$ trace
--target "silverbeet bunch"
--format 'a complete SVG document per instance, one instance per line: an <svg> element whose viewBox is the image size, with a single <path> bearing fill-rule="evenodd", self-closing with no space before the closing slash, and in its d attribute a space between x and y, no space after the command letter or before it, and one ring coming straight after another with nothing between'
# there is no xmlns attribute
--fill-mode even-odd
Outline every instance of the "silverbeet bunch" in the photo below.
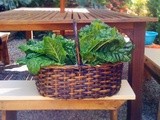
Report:
<svg viewBox="0 0 160 120"><path fill-rule="evenodd" d="M131 60L131 54L134 47L134 46L130 41L126 42L123 36L119 33L117 29L111 27L99 20L95 20L89 25L84 26L86 27L81 28L79 32L80 54L82 58L82 63L85 64L93 66L108 63L127 62ZM54 34L51 36L44 36L43 40L41 41L31 40L26 43L18 47L22 51L26 53L25 57L21 58L17 61L20 64L26 64L28 68L29 72L35 75L39 72L42 67L57 65L59 66L70 65L76 65L76 57L75 44L74 40L70 39L67 39L60 35L56 35Z"/></svg>

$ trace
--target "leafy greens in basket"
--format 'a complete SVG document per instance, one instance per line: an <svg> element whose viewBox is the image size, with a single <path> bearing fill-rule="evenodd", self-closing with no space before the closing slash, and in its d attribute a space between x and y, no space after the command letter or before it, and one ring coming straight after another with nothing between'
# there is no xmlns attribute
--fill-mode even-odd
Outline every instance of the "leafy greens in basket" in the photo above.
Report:
<svg viewBox="0 0 160 120"><path fill-rule="evenodd" d="M124 37L120 34L116 28L113 28L105 24L99 20L95 20L89 25L84 26L86 27L81 28L79 32L80 52L82 59L83 64L94 65L98 65L107 63L126 62L130 61L131 59L131 53L133 49L133 46L131 42L125 42ZM64 38L63 36L53 34L52 36L45 36L42 41L37 41L33 40L29 41L25 44L24 44L19 47L26 55L24 58L20 58L17 62L21 64L26 64L28 68L28 69L33 75L38 74L39 71L41 67L44 67L52 65L75 65L76 63L76 59L75 44L74 40Z"/></svg>

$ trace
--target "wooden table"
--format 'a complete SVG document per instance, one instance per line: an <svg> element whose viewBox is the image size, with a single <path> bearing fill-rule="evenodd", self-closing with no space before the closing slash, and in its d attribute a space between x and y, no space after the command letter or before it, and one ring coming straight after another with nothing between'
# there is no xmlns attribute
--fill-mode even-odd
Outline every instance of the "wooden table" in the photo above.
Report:
<svg viewBox="0 0 160 120"><path fill-rule="evenodd" d="M9 32L0 32L0 64L2 65L3 64L8 65L10 62L9 56L7 43L8 39L8 38L10 34Z"/></svg>
<svg viewBox="0 0 160 120"><path fill-rule="evenodd" d="M159 70L156 70L160 72L160 52L160 48L145 48L145 55L146 61L149 61L156 66L158 67L153 69L159 69ZM159 74L160 74L160 73L159 73Z"/></svg>
<svg viewBox="0 0 160 120"><path fill-rule="evenodd" d="M144 59L145 71L145 76L146 74L145 78L147 79L151 79L151 76L153 76L156 81L160 84L160 48L145 48L145 55Z"/></svg>
<svg viewBox="0 0 160 120"><path fill-rule="evenodd" d="M0 120L12 120L16 119L16 113L13 119L13 114L10 119L9 117L6 113L8 111L12 111L12 114L17 112L15 111L20 110L110 110L111 112L111 120L117 120L118 118L118 109L128 100L135 100L135 95L133 91L127 81L128 80L122 80L122 83L120 91L116 94L110 97L106 97L97 99L93 99L73 100L63 100L55 99L47 97L40 96L36 88L35 81L11 80L9 81L0 81L0 110L2 110L2 119Z"/></svg>
<svg viewBox="0 0 160 120"><path fill-rule="evenodd" d="M143 63L144 55L144 38L145 34L146 22L157 21L159 20L157 18L139 17L132 16L107 10L101 9L86 9L82 8L69 9L65 9L65 12L60 12L60 9L56 8L19 8L21 9L17 9L10 11L0 13L0 31L18 31L47 30L72 30L73 26L72 23L74 18L78 23L78 28L79 28L87 24L90 24L91 21L95 19L100 19L111 26L114 26L118 28L120 32L127 34L131 39L135 45L135 49L133 53L133 57L131 62L129 65L129 75L128 73L129 78L128 79L137 97L135 101L131 102L128 103L129 107L128 120L141 120L142 106L142 95L143 75L144 67Z"/></svg>
<svg viewBox="0 0 160 120"><path fill-rule="evenodd" d="M144 61L145 69L145 75L146 73L145 79L147 79L151 80L151 75L160 85L160 48L145 48L145 57ZM160 101L159 99L159 104L158 111L157 120L160 120Z"/></svg>

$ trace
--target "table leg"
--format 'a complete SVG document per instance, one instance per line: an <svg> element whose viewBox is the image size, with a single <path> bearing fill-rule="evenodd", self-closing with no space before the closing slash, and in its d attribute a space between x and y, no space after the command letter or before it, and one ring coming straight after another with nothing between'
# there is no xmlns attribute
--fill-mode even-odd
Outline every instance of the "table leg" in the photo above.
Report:
<svg viewBox="0 0 160 120"><path fill-rule="evenodd" d="M63 13L65 12L65 8L66 0L60 0L60 12Z"/></svg>
<svg viewBox="0 0 160 120"><path fill-rule="evenodd" d="M3 51L3 47L2 44L3 46L3 42L0 36L0 60L1 62L3 57L2 56L3 54L2 49Z"/></svg>
<svg viewBox="0 0 160 120"><path fill-rule="evenodd" d="M144 80L151 80L151 75L145 66L144 65L145 70L144 68Z"/></svg>
<svg viewBox="0 0 160 120"><path fill-rule="evenodd" d="M27 40L32 39L33 39L33 31L26 31L26 38Z"/></svg>
<svg viewBox="0 0 160 120"><path fill-rule="evenodd" d="M110 113L110 120L118 120L118 110L111 110Z"/></svg>
<svg viewBox="0 0 160 120"><path fill-rule="evenodd" d="M129 82L131 85L136 95L136 100L128 102L128 119L126 120L141 120L142 114L142 90L144 78L143 74L144 72L144 45L145 29L146 23L142 23L144 22L140 23L136 23L134 24L133 41L134 45L135 43L135 48L133 54L131 63L129 65L129 71L128 78Z"/></svg>
<svg viewBox="0 0 160 120"><path fill-rule="evenodd" d="M160 102L159 100L159 105L158 109L157 120L160 120Z"/></svg>
<svg viewBox="0 0 160 120"><path fill-rule="evenodd" d="M60 35L64 36L65 34L65 30L60 30Z"/></svg>
<svg viewBox="0 0 160 120"><path fill-rule="evenodd" d="M3 110L2 113L2 120L17 120L17 112L15 111L7 111Z"/></svg>
<svg viewBox="0 0 160 120"><path fill-rule="evenodd" d="M4 40L2 46L3 46L2 50L3 48L2 52L3 50L3 58L2 58L5 65L11 64L10 63L9 55L8 51L7 40ZM8 39L8 38L9 37L5 38Z"/></svg>

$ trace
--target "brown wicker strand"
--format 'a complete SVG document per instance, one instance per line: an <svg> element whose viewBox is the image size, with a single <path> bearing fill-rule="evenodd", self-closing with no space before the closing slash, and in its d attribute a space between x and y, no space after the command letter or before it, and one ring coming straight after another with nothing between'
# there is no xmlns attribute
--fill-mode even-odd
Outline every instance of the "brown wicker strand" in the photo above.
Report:
<svg viewBox="0 0 160 120"><path fill-rule="evenodd" d="M114 64L108 64L97 66L73 66L75 65L67 66L53 66L42 68L41 69L39 74L38 75L38 79L36 83L38 90L41 95L55 98L64 99L73 99L94 98L98 98L107 96L111 96L118 92L120 88L121 84L121 79L122 73L123 63L118 63Z"/></svg>

